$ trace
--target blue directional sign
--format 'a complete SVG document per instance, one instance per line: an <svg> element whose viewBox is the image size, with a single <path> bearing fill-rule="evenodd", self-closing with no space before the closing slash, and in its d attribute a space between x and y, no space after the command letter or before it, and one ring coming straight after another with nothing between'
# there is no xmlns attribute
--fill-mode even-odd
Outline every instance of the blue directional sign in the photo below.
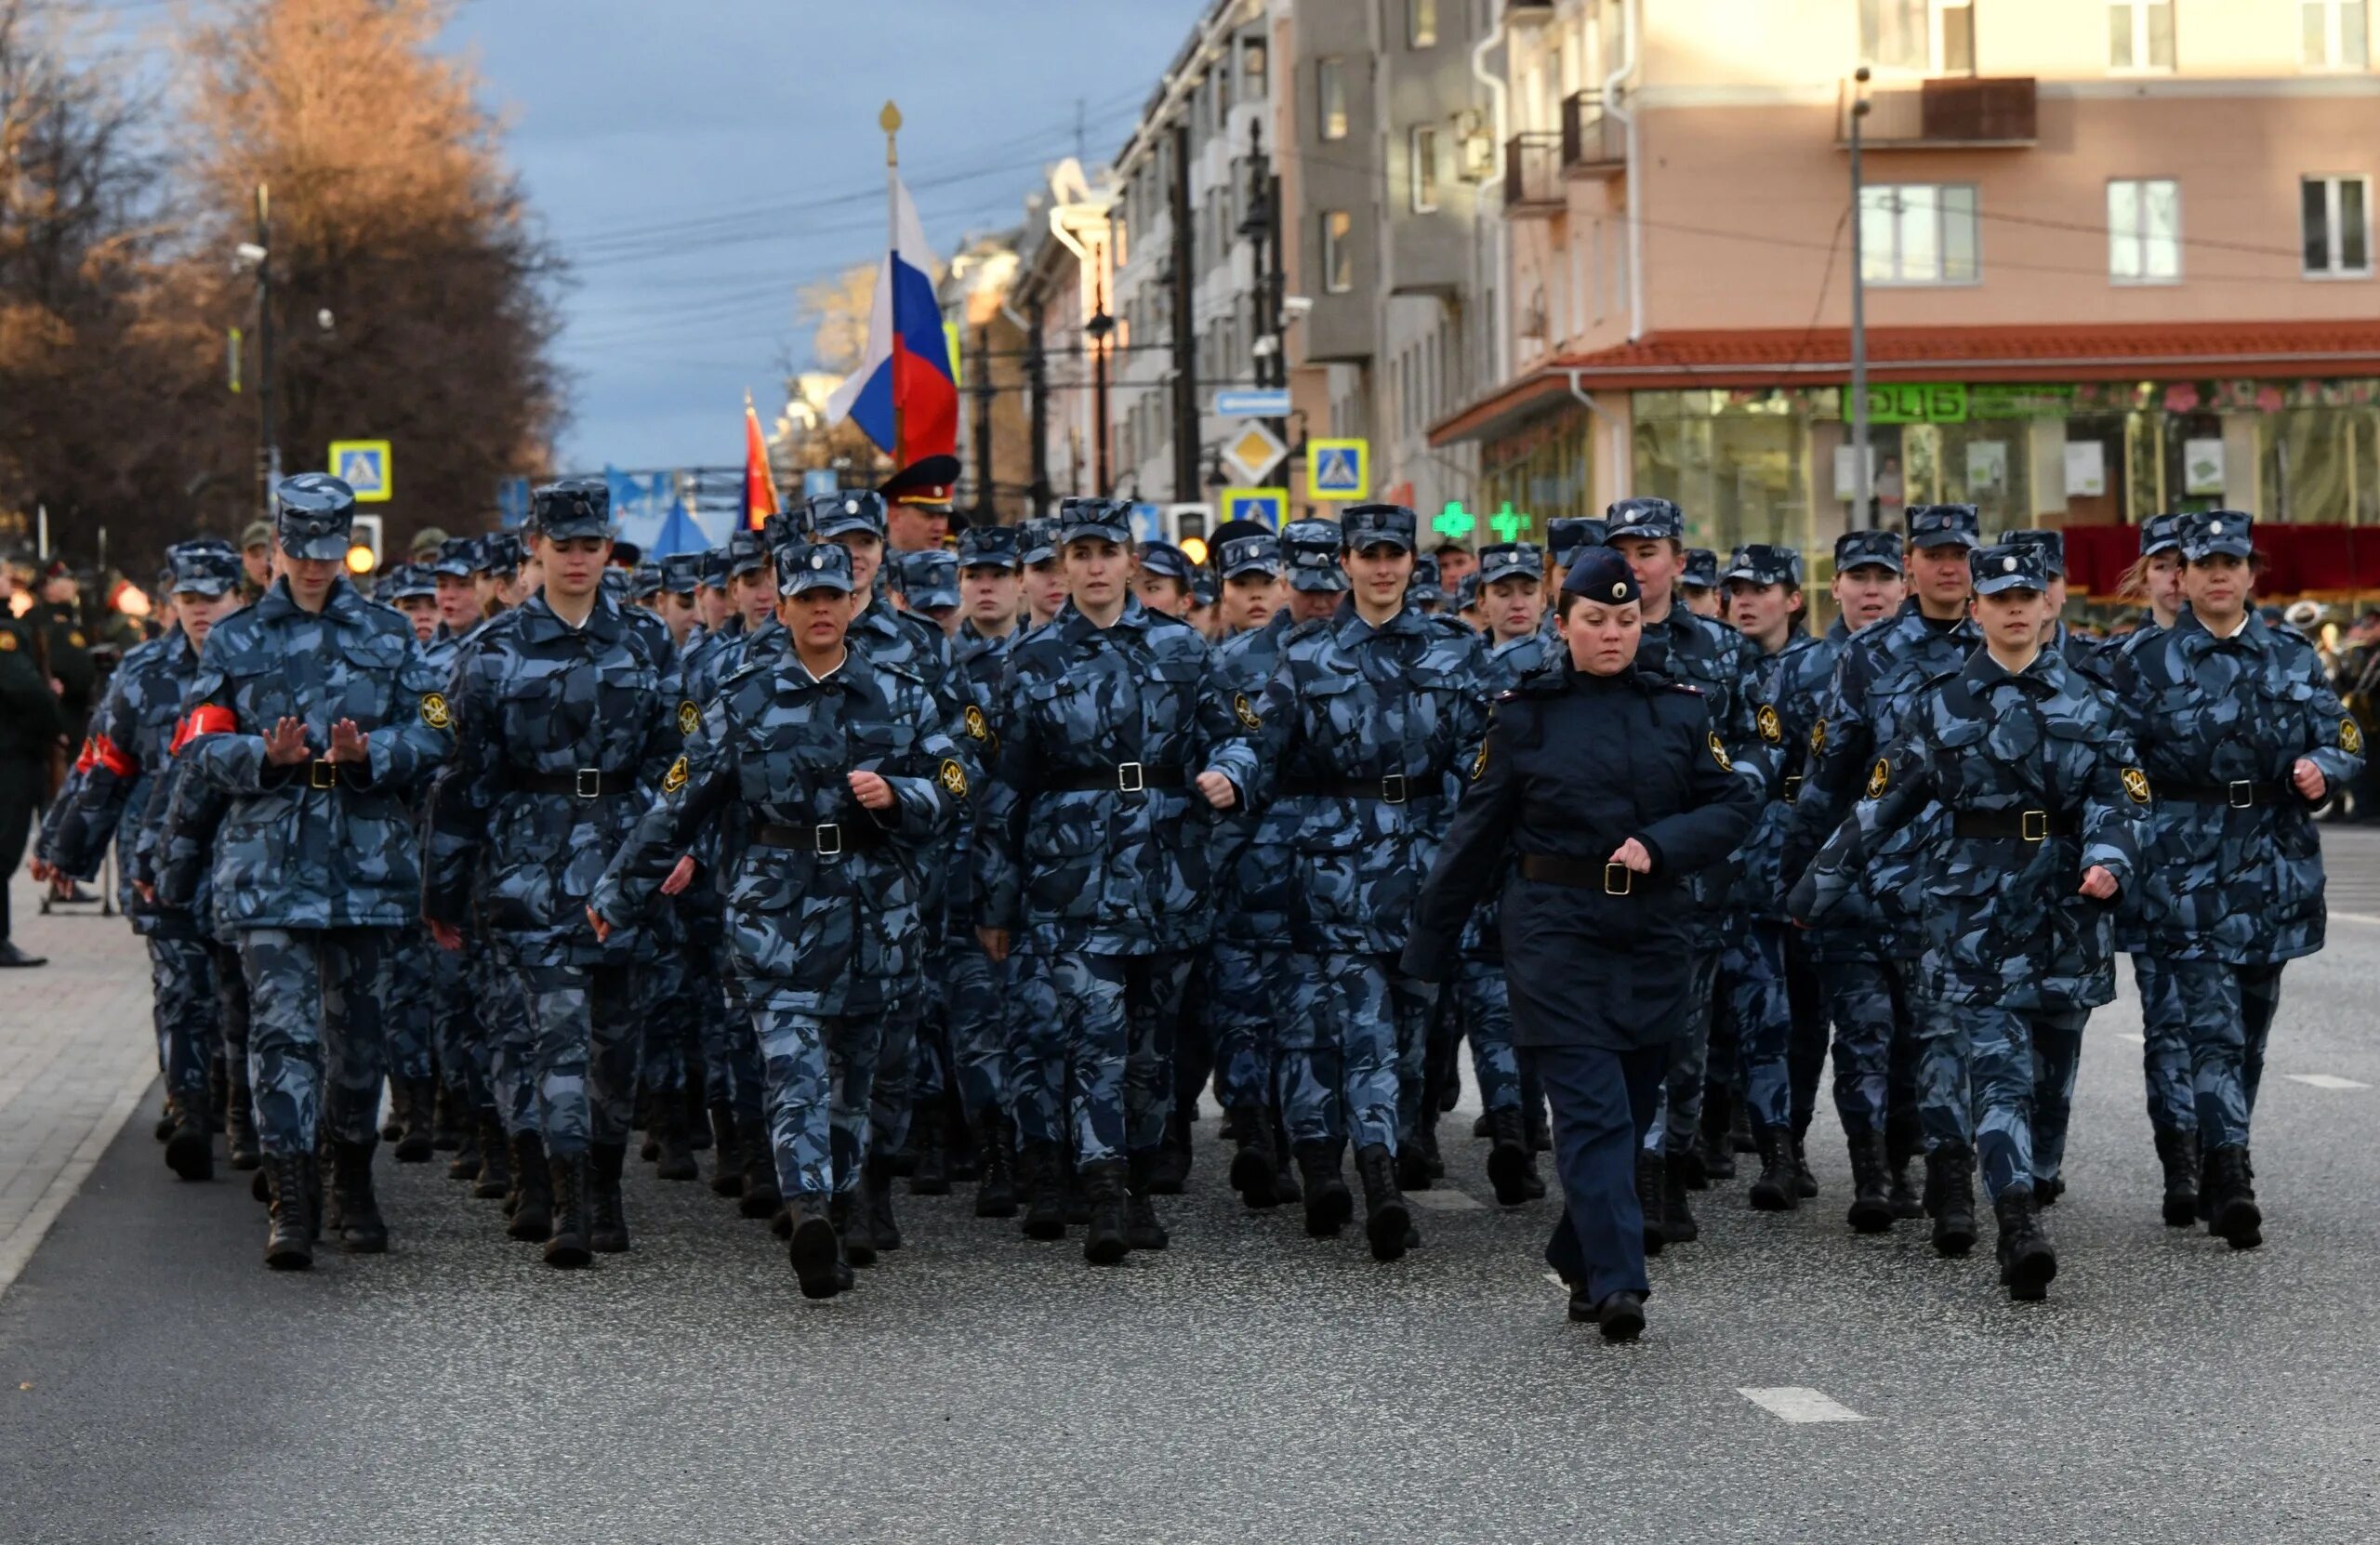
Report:
<svg viewBox="0 0 2380 1545"><path fill-rule="evenodd" d="M1287 417L1291 412L1290 393L1285 389L1245 389L1216 391L1213 401L1213 414L1220 417Z"/></svg>
<svg viewBox="0 0 2380 1545"><path fill-rule="evenodd" d="M1286 522L1289 496L1287 487L1269 486L1265 487L1226 487L1220 492L1219 503L1224 522L1250 521L1276 531Z"/></svg>

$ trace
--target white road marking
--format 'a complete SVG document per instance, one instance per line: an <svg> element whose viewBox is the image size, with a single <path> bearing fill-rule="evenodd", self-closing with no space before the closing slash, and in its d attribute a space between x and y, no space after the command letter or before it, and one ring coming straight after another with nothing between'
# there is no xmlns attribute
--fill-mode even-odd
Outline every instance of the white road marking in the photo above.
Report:
<svg viewBox="0 0 2380 1545"><path fill-rule="evenodd" d="M1428 1191L1405 1193L1405 1198L1408 1205L1435 1211L1479 1210L1483 1204L1460 1190L1435 1187Z"/></svg>
<svg viewBox="0 0 2380 1545"><path fill-rule="evenodd" d="M1865 1417L1847 1408L1818 1390L1803 1387L1779 1387L1772 1388L1739 1388L1738 1393L1787 1423L1849 1422L1868 1420Z"/></svg>
<svg viewBox="0 0 2380 1545"><path fill-rule="evenodd" d="M2345 1090L2366 1089L2373 1088L2370 1084L2326 1074L2293 1074L2283 1076L2293 1081L2325 1090Z"/></svg>
<svg viewBox="0 0 2380 1545"><path fill-rule="evenodd" d="M1544 1279L1566 1294L1569 1292L1570 1288L1558 1273L1549 1271L1542 1274Z"/></svg>
<svg viewBox="0 0 2380 1545"><path fill-rule="evenodd" d="M2135 1045L2145 1046L2145 1037L2141 1035L2128 1032L2117 1032L2119 1037Z"/></svg>
<svg viewBox="0 0 2380 1545"><path fill-rule="evenodd" d="M2370 926L2380 927L2380 916L2370 915L2351 912L2332 911L2328 915L2331 918L2347 921Z"/></svg>

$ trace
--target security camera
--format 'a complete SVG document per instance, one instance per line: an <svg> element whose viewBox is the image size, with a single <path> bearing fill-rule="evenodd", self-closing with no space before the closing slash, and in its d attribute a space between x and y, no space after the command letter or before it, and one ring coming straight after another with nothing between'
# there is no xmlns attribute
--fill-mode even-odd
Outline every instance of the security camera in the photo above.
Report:
<svg viewBox="0 0 2380 1545"><path fill-rule="evenodd" d="M267 249L258 244L243 242L234 248L235 268L251 268L262 264L268 257Z"/></svg>
<svg viewBox="0 0 2380 1545"><path fill-rule="evenodd" d="M1294 321L1302 319L1312 311L1315 302L1311 297L1300 296L1285 296L1280 301L1280 309L1285 321Z"/></svg>

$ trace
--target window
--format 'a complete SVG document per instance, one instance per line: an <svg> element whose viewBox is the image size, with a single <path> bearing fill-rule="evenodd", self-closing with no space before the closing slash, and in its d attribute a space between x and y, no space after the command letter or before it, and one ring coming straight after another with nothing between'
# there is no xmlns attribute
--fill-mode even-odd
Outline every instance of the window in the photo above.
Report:
<svg viewBox="0 0 2380 1545"><path fill-rule="evenodd" d="M1262 99L1267 92L1268 51L1266 43L1259 36L1242 39L1241 49L1242 97L1250 100Z"/></svg>
<svg viewBox="0 0 2380 1545"><path fill-rule="evenodd" d="M1898 185L1862 188L1860 211L1863 278L1867 283L1889 284L1970 284L1979 280L1976 188L1972 185Z"/></svg>
<svg viewBox="0 0 2380 1545"><path fill-rule="evenodd" d="M1323 213L1321 218L1322 253L1325 287L1329 293L1349 293L1354 287L1352 242L1352 217L1348 211L1329 210Z"/></svg>
<svg viewBox="0 0 2380 1545"><path fill-rule="evenodd" d="M2361 176L2344 177L2311 177L2301 179L2302 232L2305 273L2309 277L2366 277L2371 273L2368 181Z"/></svg>
<svg viewBox="0 0 2380 1545"><path fill-rule="evenodd" d="M1324 140L1344 139L1350 130L1345 87L1343 60L1336 58L1317 59L1317 125L1319 136Z"/></svg>
<svg viewBox="0 0 2380 1545"><path fill-rule="evenodd" d="M1434 47L1438 40L1438 0L1407 0L1408 15L1408 46L1417 49Z"/></svg>
<svg viewBox="0 0 2380 1545"><path fill-rule="evenodd" d="M2368 67L2367 0L2301 0L2300 7L2304 67L2316 70L2362 70Z"/></svg>
<svg viewBox="0 0 2380 1545"><path fill-rule="evenodd" d="M2178 183L2169 179L2111 181L2109 185L2109 277L2121 284L2173 283L2180 279L2180 221Z"/></svg>
<svg viewBox="0 0 2380 1545"><path fill-rule="evenodd" d="M1973 0L1860 0L1861 59L1879 69L1948 75L1971 75L1975 71Z"/></svg>
<svg viewBox="0 0 2380 1545"><path fill-rule="evenodd" d="M1409 134L1410 207L1415 212L1432 212L1438 208L1438 130L1434 126L1415 126Z"/></svg>
<svg viewBox="0 0 2380 1545"><path fill-rule="evenodd" d="M2170 0L2110 0L2108 9L2109 32L2109 68L2121 72L2171 72L2175 67L2174 34L2174 7Z"/></svg>

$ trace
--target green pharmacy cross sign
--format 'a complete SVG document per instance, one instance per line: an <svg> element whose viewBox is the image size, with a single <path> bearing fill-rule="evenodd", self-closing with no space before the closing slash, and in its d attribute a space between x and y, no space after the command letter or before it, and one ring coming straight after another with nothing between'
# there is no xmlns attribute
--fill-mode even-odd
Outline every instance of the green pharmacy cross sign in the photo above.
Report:
<svg viewBox="0 0 2380 1545"><path fill-rule="evenodd" d="M1508 499L1503 501L1498 513L1490 517L1488 522L1504 543L1511 543L1519 540L1521 534L1533 529L1533 517L1527 513L1515 511L1513 503Z"/></svg>
<svg viewBox="0 0 2380 1545"><path fill-rule="evenodd" d="M1451 501L1431 521L1432 529L1450 540L1462 541L1472 536L1480 524L1479 518L1464 508L1459 501ZM1533 516L1516 510L1508 498L1496 514L1488 517L1486 523L1505 543L1516 542L1522 534L1533 528Z"/></svg>

